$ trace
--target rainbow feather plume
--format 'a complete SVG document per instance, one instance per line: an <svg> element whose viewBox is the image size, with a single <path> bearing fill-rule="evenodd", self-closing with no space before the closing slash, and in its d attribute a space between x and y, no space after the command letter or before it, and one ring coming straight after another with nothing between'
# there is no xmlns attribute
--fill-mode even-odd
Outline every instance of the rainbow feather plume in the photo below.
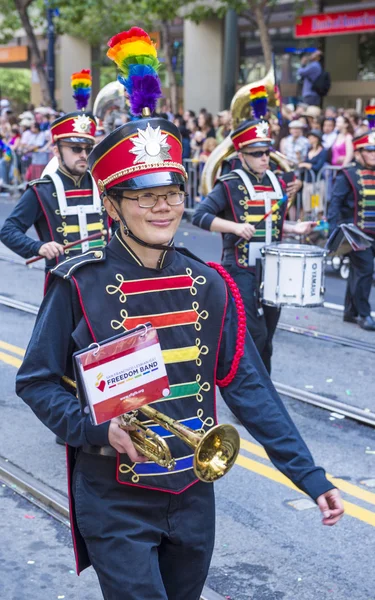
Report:
<svg viewBox="0 0 375 600"><path fill-rule="evenodd" d="M134 27L129 30L118 34L111 38L108 43L109 49L106 55L116 63L122 74L118 76L118 80L123 84L129 96L131 111L134 116L142 116L142 110L148 108L151 113L155 110L158 98L162 95L160 80L158 75L158 71L160 64L157 56L157 52L154 44L147 33L139 27Z"/></svg>
<svg viewBox="0 0 375 600"><path fill-rule="evenodd" d="M252 108L253 114L255 119L259 119L264 118L267 112L268 102L268 95L265 86L259 86L250 90L250 103Z"/></svg>
<svg viewBox="0 0 375 600"><path fill-rule="evenodd" d="M12 157L12 152L10 146L4 143L2 139L0 139L0 153L2 153L4 161L7 162L11 161Z"/></svg>
<svg viewBox="0 0 375 600"><path fill-rule="evenodd" d="M368 121L369 127L369 129L375 129L375 106L367 106L365 109L365 115Z"/></svg>
<svg viewBox="0 0 375 600"><path fill-rule="evenodd" d="M91 75L90 70L84 70L72 74L71 79L71 84L73 91L73 97L76 103L77 110L83 110L87 107L91 93L92 78Z"/></svg>

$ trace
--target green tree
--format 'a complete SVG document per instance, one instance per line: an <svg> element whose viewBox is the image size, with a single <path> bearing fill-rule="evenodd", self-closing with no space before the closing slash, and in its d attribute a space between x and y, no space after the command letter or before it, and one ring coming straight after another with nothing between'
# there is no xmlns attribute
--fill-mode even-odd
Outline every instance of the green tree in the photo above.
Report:
<svg viewBox="0 0 375 600"><path fill-rule="evenodd" d="M32 57L34 63L39 77L43 102L50 105L51 101L45 69L43 57L40 51L34 31L35 22L40 22L40 16L43 15L43 7L42 0L4 0L0 0L0 14L2 18L0 39L2 43L8 42L14 36L14 31L22 26L25 31ZM34 15L30 16L30 9L32 3L34 10ZM42 6L42 12L39 11Z"/></svg>
<svg viewBox="0 0 375 600"><path fill-rule="evenodd" d="M77 3L70 0L51 0L59 11L59 16L55 21L58 33L65 33L79 38L83 38L91 45L92 93L94 99L101 88L100 71L103 60L103 49L109 38L119 31L125 30L133 24L131 2L127 0L122 1L116 0L89 0Z"/></svg>
<svg viewBox="0 0 375 600"><path fill-rule="evenodd" d="M269 22L273 12L277 6L281 6L281 0L219 0L213 4L206 2L196 5L188 17L198 23L204 19L215 16L223 19L228 9L232 9L248 21L250 29L258 30L267 72L272 64L272 44L268 28ZM294 8L296 17L312 4L312 0L294 0Z"/></svg>
<svg viewBox="0 0 375 600"><path fill-rule="evenodd" d="M1 96L5 97L11 101L12 105L15 105L19 108L23 107L30 99L31 78L31 74L29 69L0 68L0 78Z"/></svg>

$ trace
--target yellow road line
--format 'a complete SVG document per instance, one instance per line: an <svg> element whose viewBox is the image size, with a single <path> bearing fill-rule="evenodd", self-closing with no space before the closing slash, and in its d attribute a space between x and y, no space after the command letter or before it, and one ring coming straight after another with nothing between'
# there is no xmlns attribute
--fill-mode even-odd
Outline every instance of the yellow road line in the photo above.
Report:
<svg viewBox="0 0 375 600"><path fill-rule="evenodd" d="M5 363L17 368L21 367L22 362L21 360L17 358L2 352L0 352L0 360Z"/></svg>
<svg viewBox="0 0 375 600"><path fill-rule="evenodd" d="M243 456L244 455L239 455L237 459L236 463L246 469L256 473L268 479L281 484L302 494L305 493L300 490L287 478L281 473L273 468ZM375 513L344 500L344 505L346 514L364 522L375 527Z"/></svg>
<svg viewBox="0 0 375 600"><path fill-rule="evenodd" d="M375 505L375 493L363 489L351 483L339 478L336 478L327 473L327 478L338 488L343 492L371 504ZM263 448L253 443L241 438L241 448L261 458L268 460L270 459Z"/></svg>
<svg viewBox="0 0 375 600"><path fill-rule="evenodd" d="M303 493L286 477L281 473L273 468L248 458L242 455L239 455L236 462L240 466L301 493ZM375 494L371 492L364 490L352 484L341 479L328 476L332 483L344 492L372 504L375 504ZM347 514L371 525L375 527L375 513L363 508L349 502L345 501L345 509ZM241 438L241 448L261 458L269 460L268 455L262 447ZM22 362L20 359L0 351L0 361L17 368L21 366ZM25 351L21 348L0 340L0 347L24 357Z"/></svg>
<svg viewBox="0 0 375 600"><path fill-rule="evenodd" d="M19 347L0 340L0 348L14 353L23 357L25 355L25 351L24 349Z"/></svg>

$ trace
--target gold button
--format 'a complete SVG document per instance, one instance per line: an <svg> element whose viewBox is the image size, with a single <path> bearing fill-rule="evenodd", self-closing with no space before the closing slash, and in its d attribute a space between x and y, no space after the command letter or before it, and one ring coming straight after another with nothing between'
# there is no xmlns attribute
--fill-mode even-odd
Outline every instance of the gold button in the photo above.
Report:
<svg viewBox="0 0 375 600"><path fill-rule="evenodd" d="M97 250L94 254L94 257L100 259L98 258L102 258L102 252L98 251Z"/></svg>

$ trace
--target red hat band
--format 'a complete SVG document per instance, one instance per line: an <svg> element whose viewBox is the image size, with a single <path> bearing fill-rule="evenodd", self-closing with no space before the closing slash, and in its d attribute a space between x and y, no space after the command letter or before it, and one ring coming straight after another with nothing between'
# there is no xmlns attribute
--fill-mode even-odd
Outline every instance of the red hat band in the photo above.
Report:
<svg viewBox="0 0 375 600"><path fill-rule="evenodd" d="M150 174L157 172L177 172L188 178L182 163L182 144L170 131L159 126L154 128L148 123L146 129L137 129L113 145L96 160L90 169L101 193L106 189L138 176ZM129 127L124 132L129 131Z"/></svg>
<svg viewBox="0 0 375 600"><path fill-rule="evenodd" d="M361 136L357 137L353 139L353 144L354 150L358 150L362 148L370 147L375 147L375 131L370 131L365 134Z"/></svg>
<svg viewBox="0 0 375 600"><path fill-rule="evenodd" d="M96 123L94 116L80 111L79 112L68 114L54 121L51 126L51 131L53 142L66 138L86 138L90 141L95 141Z"/></svg>
<svg viewBox="0 0 375 600"><path fill-rule="evenodd" d="M255 143L263 142L267 144L271 143L271 139L269 136L269 124L265 121L259 121L255 123L250 122L248 126L239 128L237 131L232 133L231 136L233 144L236 150L239 151L245 146Z"/></svg>

